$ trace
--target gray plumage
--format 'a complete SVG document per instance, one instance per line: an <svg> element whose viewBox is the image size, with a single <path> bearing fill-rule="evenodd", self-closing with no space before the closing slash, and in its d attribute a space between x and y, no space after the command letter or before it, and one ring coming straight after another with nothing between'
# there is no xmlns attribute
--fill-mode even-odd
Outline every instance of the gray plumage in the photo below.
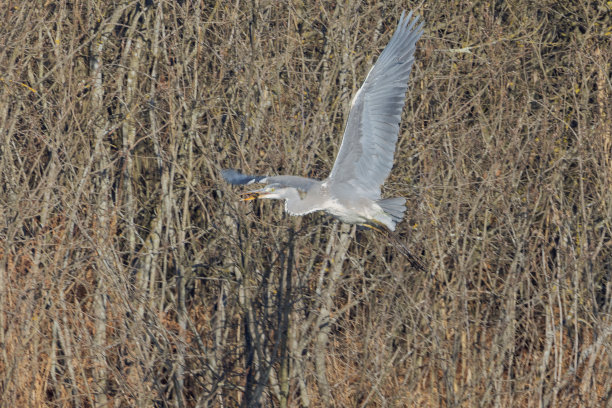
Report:
<svg viewBox="0 0 612 408"><path fill-rule="evenodd" d="M334 165L328 178L322 181L296 176L249 176L234 170L223 170L222 175L230 184L247 184L258 183L267 184L264 188L248 192L249 198L285 199L285 210L292 215L301 215L317 211L324 211L345 222L376 227L381 224L393 231L396 224L402 220L405 209L405 199L400 197L381 199L381 187L391 171L408 81L414 60L415 44L422 34L423 22L415 27L418 18L412 19L412 11L407 17L403 12L394 35L368 74L363 84L353 99L342 142Z"/></svg>

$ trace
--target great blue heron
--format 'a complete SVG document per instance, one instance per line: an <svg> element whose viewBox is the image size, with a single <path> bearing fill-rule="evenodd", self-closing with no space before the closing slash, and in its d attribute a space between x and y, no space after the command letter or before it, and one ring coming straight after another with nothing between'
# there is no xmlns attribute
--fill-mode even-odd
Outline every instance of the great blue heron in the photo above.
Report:
<svg viewBox="0 0 612 408"><path fill-rule="evenodd" d="M328 178L320 180L288 175L274 176L245 175L236 170L226 169L221 172L225 180L232 184L243 184L262 183L267 184L264 188L247 192L247 200L256 198L285 199L285 211L292 215L302 215L318 211L324 211L346 223L365 225L376 229L383 225L393 232L397 223L402 220L405 209L405 197L381 198L381 187L391 171L408 81L414 60L415 44L422 34L422 23L415 27L419 17L412 19L412 12L407 16L402 13L397 29L351 102L351 107L342 142L334 165Z"/></svg>

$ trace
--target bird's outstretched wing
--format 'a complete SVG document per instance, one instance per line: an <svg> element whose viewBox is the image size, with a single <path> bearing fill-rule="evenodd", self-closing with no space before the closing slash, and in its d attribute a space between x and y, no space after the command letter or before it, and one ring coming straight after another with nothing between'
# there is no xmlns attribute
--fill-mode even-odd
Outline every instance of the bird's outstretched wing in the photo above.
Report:
<svg viewBox="0 0 612 408"><path fill-rule="evenodd" d="M422 34L422 23L415 27L418 18L412 20L412 12L407 16L402 13L397 29L366 78L353 100L341 146L329 178L332 185L338 183L347 183L372 199L380 199L380 188L391 171L408 81L414 60L415 44Z"/></svg>
<svg viewBox="0 0 612 408"><path fill-rule="evenodd" d="M235 185L248 185L256 183L267 184L273 184L282 187L292 187L300 191L306 192L313 184L318 183L318 180L303 177L286 175L273 176L246 175L234 169L223 169L221 172L224 179L229 183Z"/></svg>
<svg viewBox="0 0 612 408"><path fill-rule="evenodd" d="M255 183L262 183L262 181L266 179L266 176L246 175L234 169L222 169L221 173L224 179L229 183L235 185L247 185Z"/></svg>

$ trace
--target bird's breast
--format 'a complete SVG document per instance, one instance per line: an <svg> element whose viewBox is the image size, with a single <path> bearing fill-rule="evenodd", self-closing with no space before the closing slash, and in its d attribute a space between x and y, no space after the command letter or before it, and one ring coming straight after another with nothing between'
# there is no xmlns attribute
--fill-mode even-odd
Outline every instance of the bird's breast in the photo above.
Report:
<svg viewBox="0 0 612 408"><path fill-rule="evenodd" d="M325 203L326 205L324 211L335 217L343 222L351 224L362 223L366 220L360 210L351 206L345 205L341 203L336 200L330 199Z"/></svg>

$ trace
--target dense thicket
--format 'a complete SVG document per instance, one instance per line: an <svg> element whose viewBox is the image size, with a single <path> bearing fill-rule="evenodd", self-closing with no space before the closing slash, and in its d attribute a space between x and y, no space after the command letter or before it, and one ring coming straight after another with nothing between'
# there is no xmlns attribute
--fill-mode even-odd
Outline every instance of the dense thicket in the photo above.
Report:
<svg viewBox="0 0 612 408"><path fill-rule="evenodd" d="M602 1L375 1L29 1L7 0L0 7L0 367L1 406L421 406L592 407L612 405L612 77L612 5ZM373 231L356 230L317 214L295 219L284 214L281 203L239 203L236 190L222 183L218 170L231 167L254 173L282 173L324 178L332 167L351 99L393 31L402 10L413 7L426 23L417 51L394 167L383 194L408 197L407 219L398 228L399 239L428 266L427 274L414 269L387 239Z"/></svg>

